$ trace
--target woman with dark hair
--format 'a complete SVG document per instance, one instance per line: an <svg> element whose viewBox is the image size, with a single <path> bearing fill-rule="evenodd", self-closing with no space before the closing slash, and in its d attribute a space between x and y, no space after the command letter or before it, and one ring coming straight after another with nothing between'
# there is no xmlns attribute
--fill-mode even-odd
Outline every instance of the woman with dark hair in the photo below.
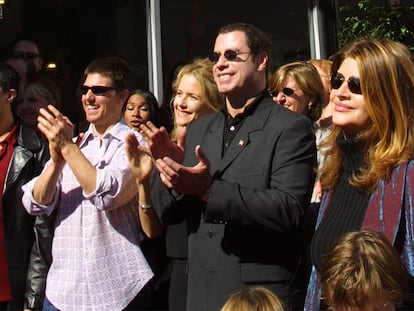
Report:
<svg viewBox="0 0 414 311"><path fill-rule="evenodd" d="M140 125L148 121L150 121L157 126L159 126L158 122L159 118L159 106L157 100L154 95L150 91L146 91L141 89L132 89L124 107L123 114L124 119L128 126L137 130L138 130Z"/></svg>

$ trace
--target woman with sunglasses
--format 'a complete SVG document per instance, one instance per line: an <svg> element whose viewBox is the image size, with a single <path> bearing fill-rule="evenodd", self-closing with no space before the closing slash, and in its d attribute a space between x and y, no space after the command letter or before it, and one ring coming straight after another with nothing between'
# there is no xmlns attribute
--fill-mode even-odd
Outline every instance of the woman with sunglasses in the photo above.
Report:
<svg viewBox="0 0 414 311"><path fill-rule="evenodd" d="M311 245L311 257L313 265L306 299L305 310L319 310L320 298L320 271L323 259L337 240L346 232L364 229L382 232L397 250L412 278L414 274L413 238L414 234L413 199L412 189L414 181L414 128L411 123L414 118L414 68L409 50L401 43L384 39L364 39L350 43L334 56L333 60L331 81L332 117L333 126L331 134L326 141L326 153L327 157L320 173L320 181L324 194L321 204L316 228ZM413 304L403 303L402 309L413 310Z"/></svg>
<svg viewBox="0 0 414 311"><path fill-rule="evenodd" d="M323 163L324 158L320 151L319 145L322 140L325 139L329 131L322 130L319 122L326 96L325 89L321 76L315 66L308 62L297 61L283 65L276 70L269 80L269 91L274 95L273 100L291 110L309 117L313 123L313 129L315 136L315 140L317 147L317 163L319 169ZM306 215L307 240L309 245L316 220L317 211L318 211L321 193L320 186L318 179L316 177L310 206Z"/></svg>
<svg viewBox="0 0 414 311"><path fill-rule="evenodd" d="M268 84L270 93L274 95L273 99L276 103L280 104L293 111L308 116L314 123L318 120L322 111L322 105L324 97L324 88L318 72L314 66L305 62L292 62L279 67L275 73L271 77Z"/></svg>

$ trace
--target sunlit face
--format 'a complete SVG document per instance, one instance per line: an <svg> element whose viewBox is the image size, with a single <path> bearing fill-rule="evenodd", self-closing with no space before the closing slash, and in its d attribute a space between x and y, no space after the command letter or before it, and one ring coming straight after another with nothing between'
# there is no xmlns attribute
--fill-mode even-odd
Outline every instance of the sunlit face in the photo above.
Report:
<svg viewBox="0 0 414 311"><path fill-rule="evenodd" d="M29 86L21 95L17 103L17 114L21 121L23 125L37 130L37 120L39 113L40 108L46 108L50 103L48 99L34 92Z"/></svg>
<svg viewBox="0 0 414 311"><path fill-rule="evenodd" d="M203 90L201 84L194 76L190 74L186 74L181 79L179 83L173 103L175 122L176 125L180 126L184 126L188 125L191 121L196 119L200 116L204 115L212 111L207 104Z"/></svg>
<svg viewBox="0 0 414 311"><path fill-rule="evenodd" d="M370 126L371 121L367 111L364 96L361 94L352 93L349 89L347 81L351 77L360 77L356 61L351 58L346 58L338 69L338 74L342 74L346 81L337 89L332 88L331 92L332 108L332 122L336 125L342 128L343 131L347 137L353 137Z"/></svg>
<svg viewBox="0 0 414 311"><path fill-rule="evenodd" d="M82 102L86 117L86 120L94 125L95 129L102 134L119 120L121 115L122 107L127 95L123 91L119 91L111 89L100 95L96 95L89 89L86 93L82 95ZM102 75L98 73L89 73L82 85L90 87L95 86L100 86L113 87L111 78Z"/></svg>
<svg viewBox="0 0 414 311"><path fill-rule="evenodd" d="M310 107L315 99L315 96L311 96L303 92L297 85L295 79L289 76L287 76L281 88L277 94L274 94L273 100L277 103L282 105L290 110L304 115L308 115ZM288 92L284 93L282 89L290 89L293 93Z"/></svg>
<svg viewBox="0 0 414 311"><path fill-rule="evenodd" d="M124 113L124 118L128 126L132 128L138 129L140 124L144 123L149 120L150 120L151 116L149 108L144 97L139 94L131 95L127 102Z"/></svg>
<svg viewBox="0 0 414 311"><path fill-rule="evenodd" d="M250 49L247 43L245 32L237 31L227 33L218 35L215 42L214 51L220 55L220 56L213 68L214 77L219 91L229 97L233 95L238 96L240 92L242 93L247 91L252 86L257 85L257 81L259 74L254 59L254 55L250 54ZM240 53L235 60L227 60L224 56L225 51L233 51Z"/></svg>

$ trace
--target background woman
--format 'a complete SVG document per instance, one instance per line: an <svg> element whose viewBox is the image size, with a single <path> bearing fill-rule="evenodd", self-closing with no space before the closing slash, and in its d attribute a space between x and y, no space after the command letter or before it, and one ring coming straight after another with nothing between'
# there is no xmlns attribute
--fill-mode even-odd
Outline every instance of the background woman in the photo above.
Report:
<svg viewBox="0 0 414 311"><path fill-rule="evenodd" d="M150 121L158 126L159 124L159 108L158 103L154 95L150 91L146 91L141 89L132 89L124 107L123 115L124 119L128 126L137 130L138 130L140 125L145 122Z"/></svg>
<svg viewBox="0 0 414 311"><path fill-rule="evenodd" d="M269 80L268 84L270 93L274 95L273 100L277 103L282 105L291 110L307 116L314 122L318 120L321 114L324 97L324 88L318 72L314 66L305 62L292 62L279 67Z"/></svg>

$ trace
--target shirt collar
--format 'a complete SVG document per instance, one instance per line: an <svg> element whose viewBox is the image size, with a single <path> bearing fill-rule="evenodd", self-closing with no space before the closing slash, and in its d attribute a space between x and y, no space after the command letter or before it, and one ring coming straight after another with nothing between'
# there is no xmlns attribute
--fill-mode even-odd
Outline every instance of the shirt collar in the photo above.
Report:
<svg viewBox="0 0 414 311"><path fill-rule="evenodd" d="M267 92L269 91L265 89L254 99L255 100L248 105L247 105L242 113L240 113L234 117L234 119L238 118L242 118L249 115L253 114L253 113L263 98L264 97L270 93ZM231 117L228 113L226 105L223 105L222 112L223 112L225 116Z"/></svg>
<svg viewBox="0 0 414 311"><path fill-rule="evenodd" d="M109 131L105 134L104 138L109 136L116 139L121 140L125 139L125 131L129 131L129 127L121 122L117 122L114 126L111 127ZM94 132L92 123L90 124L87 131L84 134L84 136L80 145L80 147L90 140L97 137L97 136Z"/></svg>

